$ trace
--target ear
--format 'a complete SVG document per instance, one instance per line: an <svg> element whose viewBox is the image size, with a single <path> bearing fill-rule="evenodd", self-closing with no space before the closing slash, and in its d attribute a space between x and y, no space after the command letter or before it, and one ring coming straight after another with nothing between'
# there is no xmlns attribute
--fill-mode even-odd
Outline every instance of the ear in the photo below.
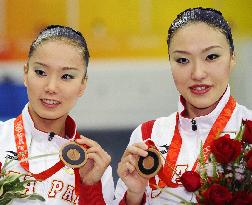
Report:
<svg viewBox="0 0 252 205"><path fill-rule="evenodd" d="M81 97L83 95L86 88L87 82L87 78L86 77L82 80L80 89L79 93L79 97Z"/></svg>
<svg viewBox="0 0 252 205"><path fill-rule="evenodd" d="M236 64L236 55L234 51L232 55L231 54L230 68L231 72L233 70Z"/></svg>
<svg viewBox="0 0 252 205"><path fill-rule="evenodd" d="M29 67L28 69L28 64L27 62L24 66L24 84L26 88L27 86L28 72Z"/></svg>

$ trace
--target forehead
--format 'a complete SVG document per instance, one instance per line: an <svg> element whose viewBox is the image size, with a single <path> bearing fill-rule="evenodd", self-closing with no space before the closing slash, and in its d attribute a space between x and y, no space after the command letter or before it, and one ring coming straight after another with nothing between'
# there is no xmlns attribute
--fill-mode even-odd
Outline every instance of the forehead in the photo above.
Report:
<svg viewBox="0 0 252 205"><path fill-rule="evenodd" d="M61 66L64 67L64 66L81 67L85 67L81 49L76 45L70 41L64 40L60 40L56 39L58 40L48 40L43 42L39 45L37 47L34 51L30 59L30 61L40 61L44 63Z"/></svg>
<svg viewBox="0 0 252 205"><path fill-rule="evenodd" d="M177 46L184 47L189 46L193 46L197 45L198 47L202 46L203 48L208 46L217 45L222 45L220 46L229 48L229 45L225 35L221 30L203 22L194 22L186 25L177 30L174 34L171 40L170 50L171 49L175 49L173 48Z"/></svg>

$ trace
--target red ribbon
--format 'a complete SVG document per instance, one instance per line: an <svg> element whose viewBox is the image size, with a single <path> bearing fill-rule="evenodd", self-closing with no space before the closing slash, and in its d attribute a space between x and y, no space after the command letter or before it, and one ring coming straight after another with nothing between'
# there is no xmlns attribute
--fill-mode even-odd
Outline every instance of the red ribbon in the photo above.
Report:
<svg viewBox="0 0 252 205"><path fill-rule="evenodd" d="M182 143L182 139L179 130L178 126L179 122L179 115L177 112L176 120L176 124L173 138L172 139L166 158L165 165L159 170L158 175L160 179L160 180L157 186L161 188L166 186L170 187L175 188L179 186L177 183L172 182L173 175L176 171L175 169L177 161L180 151ZM214 123L207 137L203 146L204 161L207 161L208 157L210 153L210 149L207 149L211 146L210 145L219 132L223 130L230 119L235 108L236 104L236 102L232 96L231 95L227 103L223 109ZM150 185L152 189L156 189L156 184L155 179L154 177L149 180ZM150 140L147 140L146 143L149 146L151 146L158 150L155 146L154 142ZM199 163L199 159L197 159L193 166L192 170L196 170L197 167Z"/></svg>
<svg viewBox="0 0 252 205"><path fill-rule="evenodd" d="M14 134L17 151L19 161L24 160L28 158L28 152L25 134L23 122L22 115L20 115L15 119L14 124ZM31 173L29 170L29 164L28 160L26 161L20 162L20 165L38 181L42 181L47 179L64 167L65 165L62 160L59 160L58 162L48 169L41 172L37 174ZM81 178L80 180L79 168L74 168L75 178L75 192L77 196L79 195ZM74 139L80 139L80 135L77 131L74 137Z"/></svg>

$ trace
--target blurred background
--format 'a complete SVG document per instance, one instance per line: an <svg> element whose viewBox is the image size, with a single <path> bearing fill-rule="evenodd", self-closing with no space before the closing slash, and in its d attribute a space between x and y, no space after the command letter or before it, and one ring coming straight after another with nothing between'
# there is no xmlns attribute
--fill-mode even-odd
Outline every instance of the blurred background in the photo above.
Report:
<svg viewBox="0 0 252 205"><path fill-rule="evenodd" d="M237 64L231 78L231 87L232 93L240 103L252 109L252 100L250 79L252 75L251 61L252 57L252 0L131 0L122 1L114 0L0 0L0 120L5 120L17 116L27 102L26 90L23 85L23 70L30 44L41 29L49 24L60 24L70 26L82 32L87 41L91 57L88 72L89 77L87 89L85 95L81 98L72 112L73 116L77 122L80 132L98 141L112 155L115 180L117 178L116 171L116 165L122 154L128 142L132 130L142 122L148 120L163 116L167 116L176 110L178 95L173 82L169 67L166 42L168 28L177 14L187 8L200 6L205 7L213 7L221 11L232 27L237 59Z"/></svg>

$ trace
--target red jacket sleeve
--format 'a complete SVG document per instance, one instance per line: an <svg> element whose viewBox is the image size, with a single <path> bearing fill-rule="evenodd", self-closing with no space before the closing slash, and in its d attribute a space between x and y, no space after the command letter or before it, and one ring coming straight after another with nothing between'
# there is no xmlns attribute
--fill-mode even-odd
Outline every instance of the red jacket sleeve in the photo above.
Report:
<svg viewBox="0 0 252 205"><path fill-rule="evenodd" d="M102 185L101 181L100 181L93 185L89 185L81 184L80 187L79 204L80 205L104 205L106 204L103 197L102 189Z"/></svg>
<svg viewBox="0 0 252 205"><path fill-rule="evenodd" d="M126 191L123 198L120 202L119 205L127 205L126 200L126 196L127 192ZM140 205L144 205L146 202L146 194L144 194L142 201L140 204Z"/></svg>

